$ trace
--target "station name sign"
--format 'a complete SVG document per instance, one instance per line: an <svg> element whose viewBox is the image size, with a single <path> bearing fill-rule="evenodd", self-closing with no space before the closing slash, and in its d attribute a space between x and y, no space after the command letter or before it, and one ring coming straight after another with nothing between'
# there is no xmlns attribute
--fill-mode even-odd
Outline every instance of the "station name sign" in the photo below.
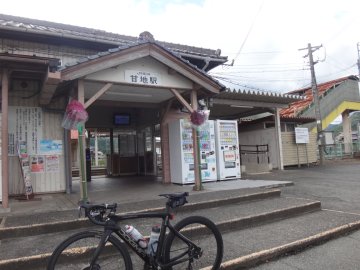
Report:
<svg viewBox="0 0 360 270"><path fill-rule="evenodd" d="M145 85L160 86L161 84L161 78L160 74L145 71L125 70L125 80L127 83Z"/></svg>

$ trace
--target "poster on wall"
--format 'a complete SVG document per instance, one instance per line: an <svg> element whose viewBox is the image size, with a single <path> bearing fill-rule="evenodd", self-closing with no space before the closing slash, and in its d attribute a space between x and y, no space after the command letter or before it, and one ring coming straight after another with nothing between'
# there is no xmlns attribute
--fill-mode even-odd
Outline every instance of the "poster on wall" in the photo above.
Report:
<svg viewBox="0 0 360 270"><path fill-rule="evenodd" d="M27 158L28 156L26 141L19 141L18 144L18 154L20 158Z"/></svg>
<svg viewBox="0 0 360 270"><path fill-rule="evenodd" d="M43 121L43 115L41 107L21 107L9 106L8 125L8 131L9 145L8 152L10 156L17 156L17 142L21 141L26 143L27 149L27 154L32 155L38 154L38 145L39 141L42 137Z"/></svg>
<svg viewBox="0 0 360 270"><path fill-rule="evenodd" d="M41 139L39 143L39 153L43 155L61 155L63 150L63 144L62 140L61 140L42 139Z"/></svg>
<svg viewBox="0 0 360 270"><path fill-rule="evenodd" d="M29 157L27 152L27 148L26 141L18 141L17 144L17 154L20 162L23 180L24 181L25 193L25 197L26 195L28 199L30 197L28 196L33 196L33 191L31 178L30 173L30 166Z"/></svg>
<svg viewBox="0 0 360 270"><path fill-rule="evenodd" d="M31 156L30 160L31 162L31 173L43 173L45 168L44 169L44 165L45 159L44 161L44 156Z"/></svg>
<svg viewBox="0 0 360 270"><path fill-rule="evenodd" d="M60 167L59 156L57 155L48 155L50 156L45 156L46 162L46 172L58 172L60 171Z"/></svg>

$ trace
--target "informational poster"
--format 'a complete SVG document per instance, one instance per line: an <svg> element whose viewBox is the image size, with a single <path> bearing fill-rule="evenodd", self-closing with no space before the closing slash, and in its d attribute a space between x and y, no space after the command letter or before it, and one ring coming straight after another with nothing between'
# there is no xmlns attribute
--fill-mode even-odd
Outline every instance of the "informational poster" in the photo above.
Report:
<svg viewBox="0 0 360 270"><path fill-rule="evenodd" d="M44 156L32 156L30 157L31 165L31 173L44 173L45 167L45 161Z"/></svg>
<svg viewBox="0 0 360 270"><path fill-rule="evenodd" d="M309 133L308 128L295 128L295 136L296 144L305 144L309 143Z"/></svg>
<svg viewBox="0 0 360 270"><path fill-rule="evenodd" d="M57 155L48 155L50 156L45 156L46 162L46 172L59 172L60 168L59 156Z"/></svg>
<svg viewBox="0 0 360 270"><path fill-rule="evenodd" d="M19 141L18 144L18 153L19 157L23 158L27 158L28 157L27 146L26 141Z"/></svg>
<svg viewBox="0 0 360 270"><path fill-rule="evenodd" d="M38 154L38 147L39 141L42 137L43 123L43 115L41 107L19 107L9 106L8 127L9 145L8 152L10 156L14 156L18 154L17 151L17 142L25 142L27 146L27 153L30 155L34 155Z"/></svg>
<svg viewBox="0 0 360 270"><path fill-rule="evenodd" d="M17 143L17 154L20 162L23 179L24 183L25 191L25 196L29 196L33 195L32 180L31 182L30 167L29 156L27 150L27 146L25 141L20 141L18 142Z"/></svg>
<svg viewBox="0 0 360 270"><path fill-rule="evenodd" d="M40 139L39 146L40 147L39 152L40 154L45 155L61 155L63 151L63 144L62 140Z"/></svg>

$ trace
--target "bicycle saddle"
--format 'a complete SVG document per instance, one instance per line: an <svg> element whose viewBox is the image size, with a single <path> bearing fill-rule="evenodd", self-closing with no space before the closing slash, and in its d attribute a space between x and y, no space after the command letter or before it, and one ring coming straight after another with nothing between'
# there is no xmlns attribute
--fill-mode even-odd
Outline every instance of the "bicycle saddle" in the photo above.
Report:
<svg viewBox="0 0 360 270"><path fill-rule="evenodd" d="M187 192L183 192L181 193L177 193L161 194L158 196L162 196L168 198L167 205L173 209L183 205L187 203L186 197L190 194Z"/></svg>
<svg viewBox="0 0 360 270"><path fill-rule="evenodd" d="M165 197L169 199L177 199L189 196L189 193L187 192L180 192L176 193L173 193L159 194L159 196Z"/></svg>

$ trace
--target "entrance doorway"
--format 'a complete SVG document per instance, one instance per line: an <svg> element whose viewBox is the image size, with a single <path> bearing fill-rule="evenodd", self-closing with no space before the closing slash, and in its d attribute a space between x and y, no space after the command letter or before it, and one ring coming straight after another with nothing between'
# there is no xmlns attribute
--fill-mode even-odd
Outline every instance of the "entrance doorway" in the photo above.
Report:
<svg viewBox="0 0 360 270"><path fill-rule="evenodd" d="M155 140L153 127L147 127L138 131L130 129L102 128L87 128L88 135L87 148L89 149L91 161L91 174L94 175L104 174L108 176L137 175L156 175L156 163Z"/></svg>

